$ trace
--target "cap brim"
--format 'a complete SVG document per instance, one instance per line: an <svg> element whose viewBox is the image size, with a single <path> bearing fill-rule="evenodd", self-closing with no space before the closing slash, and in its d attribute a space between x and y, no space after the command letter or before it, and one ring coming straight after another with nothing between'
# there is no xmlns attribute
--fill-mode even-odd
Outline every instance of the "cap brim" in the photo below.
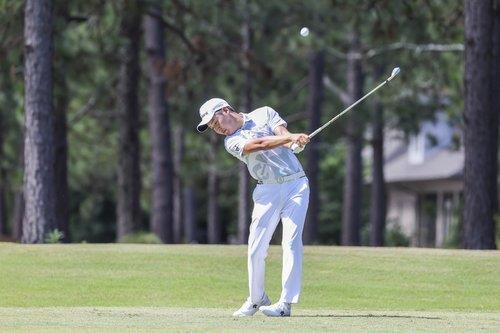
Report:
<svg viewBox="0 0 500 333"><path fill-rule="evenodd" d="M202 124L204 125L198 125L197 127L197 131L201 133L207 130L208 126L207 124Z"/></svg>
<svg viewBox="0 0 500 333"><path fill-rule="evenodd" d="M213 117L213 114L211 117L207 117L200 122L197 126L197 131L201 133L207 130L208 126L207 124L210 122Z"/></svg>

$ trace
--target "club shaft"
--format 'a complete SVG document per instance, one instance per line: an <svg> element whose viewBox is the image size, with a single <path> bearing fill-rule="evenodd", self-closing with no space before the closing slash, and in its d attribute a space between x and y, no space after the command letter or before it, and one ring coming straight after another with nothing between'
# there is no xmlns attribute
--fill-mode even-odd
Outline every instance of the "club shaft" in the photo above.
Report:
<svg viewBox="0 0 500 333"><path fill-rule="evenodd" d="M312 138L328 126L350 110L369 96L383 86L391 80L392 78L387 79L369 92L354 103L350 106L337 115L329 121L319 128L317 129L309 135L309 138Z"/></svg>

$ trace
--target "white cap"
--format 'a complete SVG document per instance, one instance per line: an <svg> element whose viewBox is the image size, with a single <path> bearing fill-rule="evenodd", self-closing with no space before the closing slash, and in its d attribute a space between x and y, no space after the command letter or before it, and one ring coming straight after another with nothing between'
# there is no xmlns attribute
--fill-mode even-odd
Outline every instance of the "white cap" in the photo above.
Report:
<svg viewBox="0 0 500 333"><path fill-rule="evenodd" d="M218 98L212 98L204 103L199 109L199 113L202 121L198 124L197 129L200 132L204 132L208 128L208 124L211 120L216 112L221 109L225 107L231 107L225 100Z"/></svg>

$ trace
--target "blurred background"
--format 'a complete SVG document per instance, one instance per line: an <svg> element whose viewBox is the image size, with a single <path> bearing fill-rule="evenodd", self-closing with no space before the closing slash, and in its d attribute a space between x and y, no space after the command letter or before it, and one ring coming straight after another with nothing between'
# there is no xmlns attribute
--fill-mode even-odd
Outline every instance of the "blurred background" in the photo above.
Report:
<svg viewBox="0 0 500 333"><path fill-rule="evenodd" d="M0 0L0 232L2 240L28 243L61 242L222 243L245 244L252 211L251 192L255 184L243 164L224 151L223 136L196 133L199 106L210 97L223 97L240 113L266 105L276 109L288 123L289 131L310 133L387 78L394 67L401 67L401 75L312 140L299 157L310 179L311 196L304 236L305 244L486 248L495 248L498 241L498 126L500 74L500 18L498 1L458 1L454 0L390 1L200 0L40 1ZM280 243L279 227L272 242Z"/></svg>

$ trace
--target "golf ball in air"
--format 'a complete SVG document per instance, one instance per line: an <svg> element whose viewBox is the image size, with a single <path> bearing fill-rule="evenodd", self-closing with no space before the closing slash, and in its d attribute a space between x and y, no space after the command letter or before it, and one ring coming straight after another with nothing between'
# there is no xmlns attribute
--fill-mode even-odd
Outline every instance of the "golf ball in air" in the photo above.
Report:
<svg viewBox="0 0 500 333"><path fill-rule="evenodd" d="M303 37L307 37L309 34L309 29L306 27L302 27L300 30L300 35Z"/></svg>

